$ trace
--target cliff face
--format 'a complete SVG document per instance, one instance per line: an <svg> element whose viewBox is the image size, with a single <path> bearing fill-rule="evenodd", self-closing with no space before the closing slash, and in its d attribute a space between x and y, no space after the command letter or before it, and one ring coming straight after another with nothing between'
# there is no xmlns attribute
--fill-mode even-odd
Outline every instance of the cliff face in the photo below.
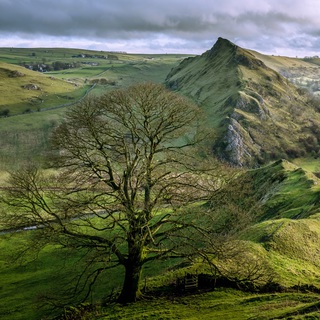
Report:
<svg viewBox="0 0 320 320"><path fill-rule="evenodd" d="M239 47L227 40L219 38L214 47L200 56L186 59L169 73L166 80L167 86L190 97L204 109L207 115L207 122L203 124L215 131L217 137L212 143L213 152L234 165L240 166L255 167L270 160L281 158L301 156L309 152L319 152L318 135L320 141L320 130L315 129L320 123L320 115L308 102L309 97L290 83L278 73L267 66L248 51ZM317 138L312 147L307 147L306 139L310 141L310 136Z"/></svg>

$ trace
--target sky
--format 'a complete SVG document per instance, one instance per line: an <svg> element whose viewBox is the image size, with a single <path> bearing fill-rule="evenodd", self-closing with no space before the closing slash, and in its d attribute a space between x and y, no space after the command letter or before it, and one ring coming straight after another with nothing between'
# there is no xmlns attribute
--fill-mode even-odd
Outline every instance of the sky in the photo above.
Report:
<svg viewBox="0 0 320 320"><path fill-rule="evenodd" d="M225 38L244 48L256 50L262 53L298 57L320 55L320 0L0 0L0 47L62 47L110 51L121 51L131 53L174 53L201 54L212 47L219 37Z"/></svg>

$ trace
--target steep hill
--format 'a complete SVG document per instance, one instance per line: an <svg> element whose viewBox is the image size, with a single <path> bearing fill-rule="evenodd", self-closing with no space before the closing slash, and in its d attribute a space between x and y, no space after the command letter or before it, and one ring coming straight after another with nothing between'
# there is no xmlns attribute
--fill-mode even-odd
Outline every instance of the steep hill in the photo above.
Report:
<svg viewBox="0 0 320 320"><path fill-rule="evenodd" d="M224 207L228 208L231 206L250 214L255 222L285 218L292 219L296 219L307 218L315 214L320 213L320 180L313 174L285 160L280 160L266 166L256 169L248 170L236 177L236 179L216 194L211 206L220 210ZM228 210L223 210L223 212L228 212Z"/></svg>
<svg viewBox="0 0 320 320"><path fill-rule="evenodd" d="M190 97L202 106L207 114L207 125L215 131L216 137L212 144L214 152L231 163L240 166L254 167L273 159L298 157L310 153L316 154L319 150L318 137L320 138L320 132L317 128L320 123L320 115L309 95L292 84L284 77L268 66L249 51L241 48L225 39L219 38L214 47L200 56L186 59L170 72L166 80L167 86Z"/></svg>
<svg viewBox="0 0 320 320"><path fill-rule="evenodd" d="M256 169L249 170L239 175L230 183L218 192L210 204L214 214L218 215L220 220L229 222L235 214L245 218L249 227L242 233L241 238L251 244L253 252L259 253L260 259L265 261L274 272L276 281L286 286L301 284L312 284L320 287L319 275L320 257L319 245L320 241L320 180L312 174L285 160L280 160L272 164Z"/></svg>

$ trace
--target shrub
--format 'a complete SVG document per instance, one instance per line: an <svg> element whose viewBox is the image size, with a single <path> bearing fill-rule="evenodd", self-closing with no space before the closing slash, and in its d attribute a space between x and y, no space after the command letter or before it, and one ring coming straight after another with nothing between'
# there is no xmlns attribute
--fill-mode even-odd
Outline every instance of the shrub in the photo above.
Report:
<svg viewBox="0 0 320 320"><path fill-rule="evenodd" d="M93 305L88 303L83 303L77 306L70 306L66 308L65 309L64 314L56 318L55 320L86 320L95 319L94 314L93 314L96 309L97 308Z"/></svg>
<svg viewBox="0 0 320 320"><path fill-rule="evenodd" d="M304 155L304 151L302 150L300 150L296 148L289 148L285 150L285 151L289 158L297 158Z"/></svg>
<svg viewBox="0 0 320 320"><path fill-rule="evenodd" d="M0 117L8 117L10 113L10 110L8 109L3 109L5 110L1 110L0 113Z"/></svg>

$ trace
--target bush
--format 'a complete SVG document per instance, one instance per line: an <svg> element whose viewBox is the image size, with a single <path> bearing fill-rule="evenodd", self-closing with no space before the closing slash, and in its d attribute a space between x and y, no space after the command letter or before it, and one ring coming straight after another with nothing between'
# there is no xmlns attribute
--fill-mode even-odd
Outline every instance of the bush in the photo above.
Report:
<svg viewBox="0 0 320 320"><path fill-rule="evenodd" d="M86 320L95 319L94 315L94 311L97 310L95 306L89 303L83 303L77 306L70 306L66 308L65 309L64 314L56 318L55 320Z"/></svg>
<svg viewBox="0 0 320 320"><path fill-rule="evenodd" d="M3 109L5 110L1 110L0 113L0 117L8 117L10 113L10 110L8 109Z"/></svg>
<svg viewBox="0 0 320 320"><path fill-rule="evenodd" d="M290 148L286 150L285 151L289 158L297 158L304 155L305 154L304 150L300 150L295 148Z"/></svg>
<svg viewBox="0 0 320 320"><path fill-rule="evenodd" d="M298 141L302 142L306 151L307 152L309 153L314 152L316 154L319 150L320 149L318 139L314 136L307 136L306 138L302 138Z"/></svg>

